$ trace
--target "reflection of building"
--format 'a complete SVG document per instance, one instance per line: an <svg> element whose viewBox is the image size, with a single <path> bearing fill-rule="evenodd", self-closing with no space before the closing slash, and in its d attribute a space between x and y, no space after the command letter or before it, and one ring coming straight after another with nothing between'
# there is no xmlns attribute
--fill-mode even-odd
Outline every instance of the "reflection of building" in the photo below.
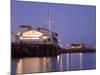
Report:
<svg viewBox="0 0 100 75"><path fill-rule="evenodd" d="M32 28L29 26L21 25L20 28L21 28L21 32L18 32L17 35L19 38L21 43L26 43L39 44L58 44L58 42L57 38L58 34L47 29L43 28Z"/></svg>
<svg viewBox="0 0 100 75"><path fill-rule="evenodd" d="M83 44L71 44L71 48L73 49L76 49L85 48L85 45Z"/></svg>

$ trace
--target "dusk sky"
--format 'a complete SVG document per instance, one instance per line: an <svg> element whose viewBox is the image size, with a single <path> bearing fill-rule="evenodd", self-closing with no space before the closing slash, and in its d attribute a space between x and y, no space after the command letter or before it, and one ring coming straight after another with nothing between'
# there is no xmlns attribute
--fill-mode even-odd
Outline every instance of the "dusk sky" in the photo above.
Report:
<svg viewBox="0 0 100 75"><path fill-rule="evenodd" d="M75 5L69 4L56 4L46 3L30 2L24 2L12 0L11 23L11 31L17 33L19 30L19 25L23 24L32 26L33 27L43 27L47 28L48 24L47 22L48 20L48 11L50 11L52 15L53 26L52 30L56 32L59 36L58 37L61 42L61 43L65 48L67 44L76 43L82 43L90 45L95 45L96 43L96 7L94 6Z"/></svg>

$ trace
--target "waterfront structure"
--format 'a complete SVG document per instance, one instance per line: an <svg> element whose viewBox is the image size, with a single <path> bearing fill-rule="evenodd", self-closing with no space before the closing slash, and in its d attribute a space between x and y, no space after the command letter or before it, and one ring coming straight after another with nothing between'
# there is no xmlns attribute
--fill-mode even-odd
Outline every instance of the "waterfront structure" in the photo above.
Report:
<svg viewBox="0 0 100 75"><path fill-rule="evenodd" d="M58 45L58 39L57 38L58 34L49 30L45 28L39 28L41 27L34 28L30 27L32 26L20 25L21 31L17 33L18 38L19 36L20 43L33 44L53 44Z"/></svg>
<svg viewBox="0 0 100 75"><path fill-rule="evenodd" d="M20 26L21 30L16 34L15 33L15 38L17 38L16 42L18 40L20 42L17 42L12 43L12 57L18 58L19 57L23 57L38 56L57 56L60 52L60 47L58 43L58 39L57 38L58 34L47 29L38 27L36 28L32 28L31 26L21 25Z"/></svg>
<svg viewBox="0 0 100 75"><path fill-rule="evenodd" d="M48 29L39 27L32 27L28 25L20 25L19 28L20 26L20 30L16 35L15 33L15 37L17 37L17 40L20 42L16 42L12 43L12 57L20 57L35 56L56 56L60 53L60 49L61 49L59 45L58 38L57 39L58 35L57 33L52 31L51 27L52 23L51 16L51 14L48 10Z"/></svg>
<svg viewBox="0 0 100 75"><path fill-rule="evenodd" d="M85 45L83 44L71 44L71 47L69 48L74 49L80 49L85 48Z"/></svg>

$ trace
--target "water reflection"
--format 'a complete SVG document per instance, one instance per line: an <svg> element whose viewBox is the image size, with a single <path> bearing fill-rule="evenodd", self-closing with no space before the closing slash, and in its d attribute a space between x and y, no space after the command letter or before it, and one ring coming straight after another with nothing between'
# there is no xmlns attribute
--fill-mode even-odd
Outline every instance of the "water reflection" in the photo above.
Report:
<svg viewBox="0 0 100 75"><path fill-rule="evenodd" d="M83 63L82 57L83 59L83 53L80 53L80 69L79 67L80 71L82 68L82 63L83 65L82 61Z"/></svg>
<svg viewBox="0 0 100 75"><path fill-rule="evenodd" d="M17 59L13 59L12 62L11 66L12 64L11 70L12 74L15 75L17 73L28 73L43 72L62 71L68 71L75 70L90 69L94 69L95 67L95 53L83 53L85 54L81 53L65 53L67 54L63 54L56 56L58 57L35 57L29 58Z"/></svg>
<svg viewBox="0 0 100 75"><path fill-rule="evenodd" d="M66 70L69 70L69 54L67 54L66 66Z"/></svg>

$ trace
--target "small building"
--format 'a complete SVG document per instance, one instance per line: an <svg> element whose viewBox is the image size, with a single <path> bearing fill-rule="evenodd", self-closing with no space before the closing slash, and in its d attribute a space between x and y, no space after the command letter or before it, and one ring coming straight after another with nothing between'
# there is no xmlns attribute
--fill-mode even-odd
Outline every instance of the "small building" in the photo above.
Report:
<svg viewBox="0 0 100 75"><path fill-rule="evenodd" d="M74 49L78 49L85 48L85 45L83 44L71 44L71 48Z"/></svg>

